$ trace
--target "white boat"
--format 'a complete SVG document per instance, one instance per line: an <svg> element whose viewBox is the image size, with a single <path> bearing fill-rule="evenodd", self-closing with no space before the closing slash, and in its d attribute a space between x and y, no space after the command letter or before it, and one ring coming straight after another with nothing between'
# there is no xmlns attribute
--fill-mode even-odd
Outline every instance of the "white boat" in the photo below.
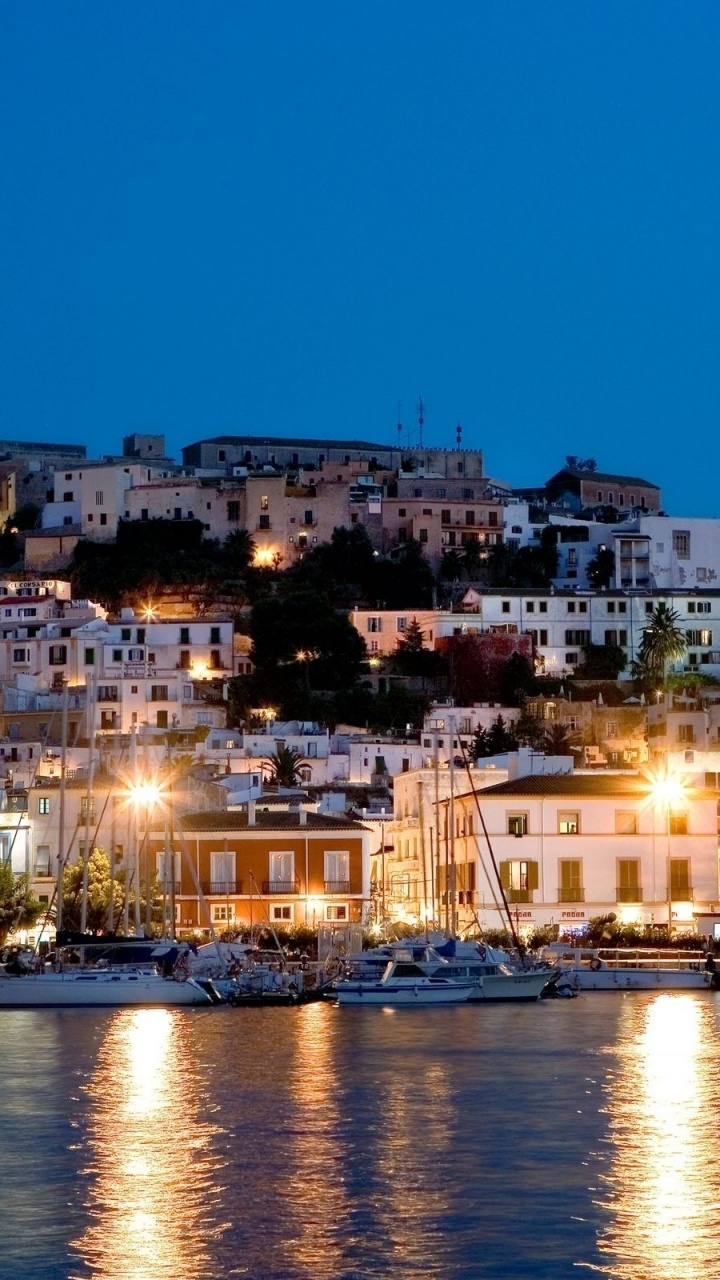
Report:
<svg viewBox="0 0 720 1280"><path fill-rule="evenodd" d="M355 971L359 977L370 976L391 959L402 954L413 961L427 976L438 975L460 984L471 983L473 988L468 998L471 1003L518 1001L530 1002L538 1000L542 993L559 976L557 967L544 964L531 968L524 968L513 964L506 953L482 944L451 939L447 942L433 946L419 940L392 944L364 952L351 959L351 972Z"/></svg>
<svg viewBox="0 0 720 1280"><path fill-rule="evenodd" d="M87 1007L173 1007L210 1006L218 1002L209 988L192 979L177 981L152 971L127 971L115 969L81 969L76 970L52 971L19 975L0 974L0 1009Z"/></svg>
<svg viewBox="0 0 720 1280"><path fill-rule="evenodd" d="M676 949L585 947L574 947L561 944L550 944L542 949L540 955L542 959L558 968L563 979L567 980L576 991L595 990L682 990L707 989L711 984L712 974L705 970L706 958L704 952Z"/></svg>
<svg viewBox="0 0 720 1280"><path fill-rule="evenodd" d="M442 959L438 957L437 971L429 974L414 961L409 953L401 952L386 963L385 969L380 978L347 978L338 980L334 987L339 1005L374 1005L416 1007L421 1006L464 1003L468 1000L475 987L474 981L457 981L451 977L439 972L443 964Z"/></svg>

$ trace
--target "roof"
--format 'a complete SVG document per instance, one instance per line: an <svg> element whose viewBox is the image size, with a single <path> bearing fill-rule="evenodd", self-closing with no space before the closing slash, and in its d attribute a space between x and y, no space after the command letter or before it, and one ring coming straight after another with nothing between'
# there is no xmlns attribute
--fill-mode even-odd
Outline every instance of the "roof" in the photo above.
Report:
<svg viewBox="0 0 720 1280"><path fill-rule="evenodd" d="M631 485L653 489L659 491L659 486L645 479L621 474L607 473L596 471L583 471L572 468L566 467L561 469L550 478L548 484L564 475L568 475L581 480L596 481L607 483L622 484L626 486Z"/></svg>
<svg viewBox="0 0 720 1280"><path fill-rule="evenodd" d="M260 437L248 435L225 435L199 440L185 447L189 449L208 444L223 444L269 446L293 449L298 452L305 448L327 448L381 451L386 452L402 452L398 445L375 443L365 441L322 438L309 438L266 436Z"/></svg>
<svg viewBox="0 0 720 1280"><path fill-rule="evenodd" d="M649 784L643 776L623 774L599 776L595 774L535 775L525 776L482 789L478 794L481 798L487 796L581 796L592 797L615 796L639 796L649 789Z"/></svg>
<svg viewBox="0 0 720 1280"><path fill-rule="evenodd" d="M296 830L301 831L310 830L331 832L335 830L352 830L360 832L364 829L361 823L344 816L339 817L308 813L306 825L301 826L298 811L271 812L260 807L262 802L257 802L254 826L249 827L247 810L211 810L188 814L178 820L184 832L256 830Z"/></svg>

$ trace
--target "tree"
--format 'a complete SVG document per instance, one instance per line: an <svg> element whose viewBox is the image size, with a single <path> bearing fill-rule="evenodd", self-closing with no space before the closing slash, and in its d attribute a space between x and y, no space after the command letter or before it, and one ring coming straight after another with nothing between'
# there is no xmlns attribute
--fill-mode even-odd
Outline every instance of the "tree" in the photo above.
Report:
<svg viewBox="0 0 720 1280"><path fill-rule="evenodd" d="M115 922L119 922L123 909L125 872L119 872L114 880L111 879L109 856L103 848L95 847L90 852L87 869L87 899L86 932L93 934L101 933L108 928L111 897L113 901ZM79 858L75 863L66 866L63 879L63 929L71 932L81 932L82 910L83 859Z"/></svg>
<svg viewBox="0 0 720 1280"><path fill-rule="evenodd" d="M524 709L514 726L516 738L519 745L537 749L541 747L543 742L545 731L542 721L525 711Z"/></svg>
<svg viewBox="0 0 720 1280"><path fill-rule="evenodd" d="M543 734L542 745L545 752L550 755L568 755L572 753L572 746L578 736L564 724L557 722L548 725Z"/></svg>
<svg viewBox="0 0 720 1280"><path fill-rule="evenodd" d="M223 545L223 551L233 568L242 572L248 568L253 562L256 550L256 543L252 537L246 529L237 529L226 536Z"/></svg>
<svg viewBox="0 0 720 1280"><path fill-rule="evenodd" d="M606 646L589 644L583 647L583 661L576 669L575 675L580 679L611 680L616 680L627 665L627 659L625 653L621 647L615 644L604 645Z"/></svg>
<svg viewBox="0 0 720 1280"><path fill-rule="evenodd" d="M526 695L534 693L537 687L537 681L532 666L526 657L519 653L514 653L503 666L500 672L498 680L498 688L502 705L507 706L519 706Z"/></svg>
<svg viewBox="0 0 720 1280"><path fill-rule="evenodd" d="M508 726L502 716L498 715L491 725L487 735L488 755L504 754L517 749L517 740L512 728Z"/></svg>
<svg viewBox="0 0 720 1280"><path fill-rule="evenodd" d="M682 657L686 647L684 634L678 625L680 619L676 611L661 602L653 610L643 631L639 652L638 667L654 680L664 683L669 662Z"/></svg>
<svg viewBox="0 0 720 1280"><path fill-rule="evenodd" d="M4 943L9 935L17 930L31 927L46 908L35 898L30 886L29 875L16 875L13 871L10 863L0 862L0 946Z"/></svg>
<svg viewBox="0 0 720 1280"><path fill-rule="evenodd" d="M270 768L270 781L280 787L293 788L301 783L300 767L303 757L296 749L287 747L279 747L274 754L265 759Z"/></svg>
<svg viewBox="0 0 720 1280"><path fill-rule="evenodd" d="M591 586L597 589L610 587L615 569L615 559L613 551L608 547L600 546L595 555L589 562L587 568L587 576Z"/></svg>

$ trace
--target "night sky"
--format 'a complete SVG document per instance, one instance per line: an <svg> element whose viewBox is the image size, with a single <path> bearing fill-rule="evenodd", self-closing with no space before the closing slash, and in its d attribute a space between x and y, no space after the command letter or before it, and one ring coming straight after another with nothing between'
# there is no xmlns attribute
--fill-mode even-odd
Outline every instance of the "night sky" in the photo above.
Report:
<svg viewBox="0 0 720 1280"><path fill-rule="evenodd" d="M170 453L205 435L232 433L333 436L390 442L417 443L417 400L425 398L424 443L452 447L460 420L465 445L484 449L487 473L517 485L538 483L560 468L567 453L596 457L600 469L644 476L662 486L664 508L674 514L720 516L716 479L720 449L720 200L718 154L720 111L720 7L717 3L504 1L316 2L4 0L0 5L0 435L87 444L90 453L120 452L122 436L134 430L165 432Z"/></svg>

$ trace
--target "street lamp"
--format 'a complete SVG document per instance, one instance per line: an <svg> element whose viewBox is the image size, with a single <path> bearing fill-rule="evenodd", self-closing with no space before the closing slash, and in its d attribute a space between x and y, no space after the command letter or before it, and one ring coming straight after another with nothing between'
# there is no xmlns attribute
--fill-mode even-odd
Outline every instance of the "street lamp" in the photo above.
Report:
<svg viewBox="0 0 720 1280"><path fill-rule="evenodd" d="M664 815L666 846L667 906L668 916L668 938L672 929L672 893L670 867L671 845L670 841L672 812L683 806L687 797L686 783L683 777L670 771L666 760L662 771L650 777L650 798L655 811ZM653 819L653 831L656 824Z"/></svg>

